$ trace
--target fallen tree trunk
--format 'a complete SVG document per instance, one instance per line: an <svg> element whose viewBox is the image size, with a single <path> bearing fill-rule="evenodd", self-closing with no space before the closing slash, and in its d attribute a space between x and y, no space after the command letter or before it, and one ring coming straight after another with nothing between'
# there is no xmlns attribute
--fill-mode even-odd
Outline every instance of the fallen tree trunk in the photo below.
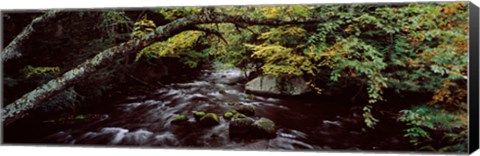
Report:
<svg viewBox="0 0 480 156"><path fill-rule="evenodd" d="M57 10L52 10L54 11L49 11L47 12L43 15L34 19L31 23L24 28L21 33L16 36L2 51L1 55L1 59L4 63L5 62L12 59L22 57L21 48L28 40L33 34L36 30L43 29L46 25L46 24L57 20L66 16L67 14L59 11Z"/></svg>
<svg viewBox="0 0 480 156"><path fill-rule="evenodd" d="M233 16L222 14L216 14L208 16L198 14L178 19L168 24L156 28L155 31L140 39L133 39L114 47L110 48L99 53L97 55L65 73L61 76L46 83L27 93L12 103L5 106L2 112L2 120L4 121L4 125L8 125L13 122L28 115L28 110L29 110L37 106L54 95L77 83L86 77L100 69L108 65L111 61L115 60L124 55L134 53L155 42L159 41L163 41L183 31L190 30L194 26L198 24L211 23L234 23L260 25L274 25L297 24L324 21L320 18L313 18L301 21L284 21L272 19L253 19L241 16Z"/></svg>

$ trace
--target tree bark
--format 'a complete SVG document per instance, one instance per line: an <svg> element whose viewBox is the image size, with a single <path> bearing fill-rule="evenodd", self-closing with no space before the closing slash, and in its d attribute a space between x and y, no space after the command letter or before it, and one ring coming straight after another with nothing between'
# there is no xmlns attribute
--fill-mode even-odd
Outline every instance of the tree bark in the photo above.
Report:
<svg viewBox="0 0 480 156"><path fill-rule="evenodd" d="M33 34L36 30L42 29L49 23L57 20L66 16L67 14L58 10L53 10L47 12L43 15L34 19L31 23L24 28L21 33L14 38L2 51L1 55L1 59L4 63L5 62L12 59L18 58L22 56L21 49L21 48L28 40Z"/></svg>
<svg viewBox="0 0 480 156"><path fill-rule="evenodd" d="M133 39L114 47L110 48L99 53L97 55L65 73L61 76L46 83L38 87L5 107L2 112L2 120L4 121L4 125L8 125L13 122L28 115L28 110L34 108L54 95L79 82L86 77L100 69L108 65L111 61L115 60L124 55L134 53L157 41L163 41L179 33L190 29L197 24L214 23L233 23L259 25L275 25L298 24L323 21L323 19L317 18L313 18L301 21L284 21L272 19L256 19L240 16L233 16L222 14L211 14L207 16L197 14L175 20L170 23L163 26L157 27L155 31L140 39ZM30 25L25 29L32 29L26 31L28 32L34 31L33 30ZM14 43L14 47L18 48L20 45ZM18 55L7 54L11 57ZM21 35L26 35L22 33Z"/></svg>

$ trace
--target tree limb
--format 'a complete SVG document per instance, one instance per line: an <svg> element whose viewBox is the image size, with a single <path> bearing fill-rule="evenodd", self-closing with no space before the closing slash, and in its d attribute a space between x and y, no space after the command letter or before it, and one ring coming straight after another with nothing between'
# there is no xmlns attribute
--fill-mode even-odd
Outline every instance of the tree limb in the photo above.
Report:
<svg viewBox="0 0 480 156"><path fill-rule="evenodd" d="M223 37L222 33L217 31L217 30L201 27L196 26L189 29L192 30L196 30L205 32L207 35L212 34L218 37L224 42L228 45L228 41Z"/></svg>
<svg viewBox="0 0 480 156"><path fill-rule="evenodd" d="M66 13L62 12L59 10L53 10L47 12L43 15L34 19L31 23L24 28L22 32L18 35L2 50L1 57L0 59L4 62L5 62L12 59L21 57L22 56L21 49L20 49L25 43L33 34L36 30L43 28L47 23L58 20L59 19L65 17Z"/></svg>

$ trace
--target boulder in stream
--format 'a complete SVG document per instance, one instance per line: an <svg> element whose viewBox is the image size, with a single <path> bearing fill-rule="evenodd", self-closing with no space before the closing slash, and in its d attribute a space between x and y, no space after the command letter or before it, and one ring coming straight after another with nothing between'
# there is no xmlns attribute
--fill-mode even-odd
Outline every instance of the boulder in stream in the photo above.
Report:
<svg viewBox="0 0 480 156"><path fill-rule="evenodd" d="M218 125L219 123L219 119L217 115L213 113L207 113L207 114L200 118L199 123L204 126L211 126Z"/></svg>
<svg viewBox="0 0 480 156"><path fill-rule="evenodd" d="M255 115L255 107L253 106L242 106L240 107L239 107L235 109L236 111L237 112L243 114L247 116L251 116Z"/></svg>
<svg viewBox="0 0 480 156"><path fill-rule="evenodd" d="M271 138L275 136L276 135L276 131L275 124L272 120L265 118L261 117L263 118L261 118L257 120L252 124L257 135L259 135L263 137Z"/></svg>
<svg viewBox="0 0 480 156"><path fill-rule="evenodd" d="M229 135L232 137L244 137L250 135L252 132L252 125L254 122L254 120L253 119L248 117L249 118L235 119L229 123Z"/></svg>
<svg viewBox="0 0 480 156"><path fill-rule="evenodd" d="M280 95L284 95L293 96L300 95L311 91L311 89L303 78L298 76L294 77L286 77L266 76L260 76L250 81L246 84L245 89L250 92L258 94Z"/></svg>
<svg viewBox="0 0 480 156"><path fill-rule="evenodd" d="M261 118L257 120L255 120L249 117L245 117L247 118L235 119L229 123L229 136L231 137L248 138L272 138L276 136L276 132L275 123L269 119L265 118Z"/></svg>

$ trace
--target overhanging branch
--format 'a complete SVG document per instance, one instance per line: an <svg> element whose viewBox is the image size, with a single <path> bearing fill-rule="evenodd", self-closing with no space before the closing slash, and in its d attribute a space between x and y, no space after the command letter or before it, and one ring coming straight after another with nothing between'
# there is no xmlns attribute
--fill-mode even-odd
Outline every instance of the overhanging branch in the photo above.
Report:
<svg viewBox="0 0 480 156"><path fill-rule="evenodd" d="M216 30L202 27L195 26L191 28L188 29L191 30L196 30L201 31L206 33L207 35L212 34L218 37L224 42L228 45L228 41L223 37L222 33Z"/></svg>

